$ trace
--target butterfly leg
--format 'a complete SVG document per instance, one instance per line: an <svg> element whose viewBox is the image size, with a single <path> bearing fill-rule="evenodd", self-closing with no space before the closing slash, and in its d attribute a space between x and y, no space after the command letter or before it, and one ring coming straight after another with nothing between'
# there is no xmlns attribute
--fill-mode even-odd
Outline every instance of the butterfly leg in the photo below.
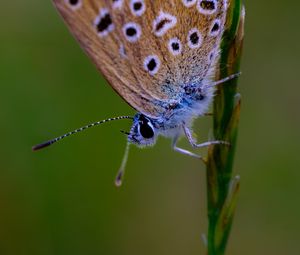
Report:
<svg viewBox="0 0 300 255"><path fill-rule="evenodd" d="M214 141L210 141L198 144L192 136L190 129L183 124L183 126L184 132L190 144L195 148L197 148L208 147L208 146L220 144L230 146L230 143L229 143L225 141L217 141L219 140Z"/></svg>
<svg viewBox="0 0 300 255"><path fill-rule="evenodd" d="M194 153L184 149L177 147L177 143L179 138L179 136L178 136L174 137L174 138L172 142L172 148L176 151L182 154L197 158L203 160L203 159L200 155L194 154Z"/></svg>

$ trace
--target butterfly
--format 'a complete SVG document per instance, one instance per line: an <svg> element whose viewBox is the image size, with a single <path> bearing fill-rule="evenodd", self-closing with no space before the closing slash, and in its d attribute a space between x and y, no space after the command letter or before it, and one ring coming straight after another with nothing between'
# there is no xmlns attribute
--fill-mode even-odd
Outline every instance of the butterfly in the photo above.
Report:
<svg viewBox="0 0 300 255"><path fill-rule="evenodd" d="M54 4L74 36L102 74L114 90L130 105L139 112L134 117L123 116L94 123L33 147L34 151L43 148L73 134L108 121L124 119L132 119L133 123L129 132L125 132L128 141L124 157L116 179L116 184L120 186L128 155L129 145L134 144L140 147L155 145L158 135L170 137L172 141L172 146L175 151L198 158L202 157L177 146L177 141L181 136L185 136L193 147L197 148L217 144L229 144L224 141L211 141L199 144L193 139L191 126L195 118L206 114L213 99L215 86L235 77L239 74L235 74L218 81L214 81L215 74L221 51L220 47L225 25L228 4L227 0L78 0L53 0Z"/></svg>

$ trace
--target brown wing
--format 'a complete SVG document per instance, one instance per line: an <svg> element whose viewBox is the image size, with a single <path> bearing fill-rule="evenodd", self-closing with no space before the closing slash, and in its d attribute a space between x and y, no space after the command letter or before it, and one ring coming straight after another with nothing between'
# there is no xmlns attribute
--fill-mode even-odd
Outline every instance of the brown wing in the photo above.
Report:
<svg viewBox="0 0 300 255"><path fill-rule="evenodd" d="M115 0L53 0L57 8L62 15L70 29L83 48L114 89L132 106L139 111L149 116L156 117L160 116L164 110L163 104L177 99L184 85L201 80L207 76L215 57L209 57L212 51L217 55L225 19L225 0L208 0L204 1L196 0ZM218 20L217 32L212 33L214 25Z"/></svg>
<svg viewBox="0 0 300 255"><path fill-rule="evenodd" d="M52 0L73 34L89 57L93 60L97 68L104 76L117 93L122 97L133 107L137 110L149 116L158 116L163 109L155 101L139 84L139 82L131 67L129 58L122 56L122 44L120 40L121 35L116 32L119 26L115 24L115 28L105 36L99 35L99 28L97 28L96 20L103 8L106 8L110 11L112 11L112 1L94 0L84 0L80 1L72 0Z"/></svg>
<svg viewBox="0 0 300 255"><path fill-rule="evenodd" d="M133 21L141 25L143 34L137 44L132 54L131 58L134 63L132 68L142 87L155 98L162 100L176 100L185 85L198 82L210 74L214 62L218 57L221 39L226 16L226 0L212 0L208 1L192 0L188 1L180 0L145 0L146 10L142 16L136 16L128 15L123 19L126 21ZM143 69L144 59L150 55L155 55L159 57L160 62L160 68L156 74L152 75ZM202 42L195 47L190 45L189 36L195 30L199 31ZM176 41L178 39L181 49L175 54L170 49L170 45L172 41ZM122 15L129 12L126 8ZM127 43L126 45L129 49L131 45Z"/></svg>

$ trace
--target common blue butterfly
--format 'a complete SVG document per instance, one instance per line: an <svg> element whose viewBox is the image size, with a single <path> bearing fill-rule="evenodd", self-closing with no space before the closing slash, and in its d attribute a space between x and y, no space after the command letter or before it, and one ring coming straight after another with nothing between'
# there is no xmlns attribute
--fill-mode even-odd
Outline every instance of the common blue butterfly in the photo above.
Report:
<svg viewBox="0 0 300 255"><path fill-rule="evenodd" d="M218 81L213 80L220 54L220 46L225 24L228 5L227 0L77 0L52 0L73 34L87 54L115 91L138 112L134 117L124 116L97 122L76 130L32 148L38 150L54 143L68 136L88 128L111 120L128 119L132 118L133 122L130 132L126 132L128 143L124 158L115 183L120 186L128 155L129 144L134 144L140 147L154 145L159 135L172 138L172 146L174 150L187 155L199 158L201 157L187 150L177 147L177 140L184 134L192 146L197 148L215 144L228 144L224 141L211 141L199 144L193 139L191 128L193 119L206 114L213 99L215 86L235 77L239 74L235 74Z"/></svg>

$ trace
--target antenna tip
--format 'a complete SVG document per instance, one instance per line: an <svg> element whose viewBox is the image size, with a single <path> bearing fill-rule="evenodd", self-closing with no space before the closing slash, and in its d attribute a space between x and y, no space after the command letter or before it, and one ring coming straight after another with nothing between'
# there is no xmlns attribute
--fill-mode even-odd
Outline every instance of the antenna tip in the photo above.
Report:
<svg viewBox="0 0 300 255"><path fill-rule="evenodd" d="M53 143L51 140L34 146L32 148L33 151L36 151L44 148L49 146Z"/></svg>
<svg viewBox="0 0 300 255"><path fill-rule="evenodd" d="M123 173L121 170L117 175L115 181L115 185L116 187L120 187L122 185Z"/></svg>

